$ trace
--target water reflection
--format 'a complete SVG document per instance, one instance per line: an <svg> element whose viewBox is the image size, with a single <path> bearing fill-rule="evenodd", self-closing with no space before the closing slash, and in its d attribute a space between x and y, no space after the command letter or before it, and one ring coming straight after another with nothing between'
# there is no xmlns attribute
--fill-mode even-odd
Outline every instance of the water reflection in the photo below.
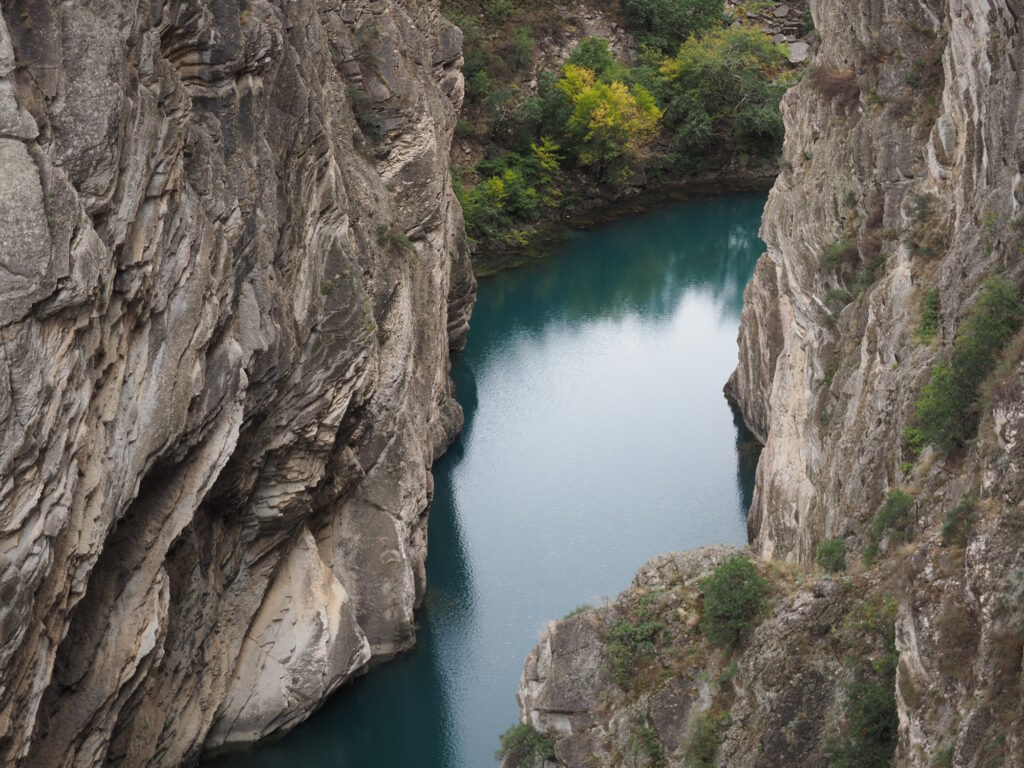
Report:
<svg viewBox="0 0 1024 768"><path fill-rule="evenodd" d="M720 542L743 544L746 536L744 516L752 494L756 451L720 392L737 359L735 342L744 289L762 246L756 235L764 196L748 195L680 205L576 235L553 258L483 280L466 351L452 371L467 422L462 436L434 468L436 486L429 531L428 585L415 652L381 667L335 695L320 712L281 741L222 764L250 768L475 768L492 765L498 734L517 717L513 696L525 657L548 620L627 586L636 568L656 553Z"/></svg>

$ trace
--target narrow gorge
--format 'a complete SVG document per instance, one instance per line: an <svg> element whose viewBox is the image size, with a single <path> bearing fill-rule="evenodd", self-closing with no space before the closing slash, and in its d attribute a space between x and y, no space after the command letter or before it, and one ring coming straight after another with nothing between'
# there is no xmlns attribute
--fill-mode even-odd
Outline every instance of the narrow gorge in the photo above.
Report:
<svg viewBox="0 0 1024 768"><path fill-rule="evenodd" d="M14 768L257 765L339 764L332 737L358 741L346 727L380 731L343 764L470 767L499 752L505 768L679 767L982 768L1024 765L1024 67L1024 0L836 0L694 3L672 30L641 0L533 4L496 0L0 0L0 765ZM763 196L725 196L607 225L608 201L654 200L695 179L720 191L760 188L775 175L756 237ZM506 264L507 250L555 259L481 286L479 349L467 346L479 271ZM555 248L543 238L586 209L599 230ZM602 98L623 121L606 141L579 115ZM377 691L298 727L343 686L372 691ZM428 524L433 504L445 538L428 587ZM444 679L444 708L415 687L430 674ZM718 103L689 72L738 89ZM294 730L279 752L238 752Z"/></svg>

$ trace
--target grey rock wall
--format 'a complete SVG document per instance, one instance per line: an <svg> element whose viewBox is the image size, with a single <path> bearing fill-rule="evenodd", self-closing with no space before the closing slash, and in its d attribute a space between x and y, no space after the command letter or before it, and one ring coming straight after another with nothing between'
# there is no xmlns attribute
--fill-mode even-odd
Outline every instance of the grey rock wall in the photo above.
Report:
<svg viewBox="0 0 1024 768"><path fill-rule="evenodd" d="M475 291L459 208L449 184L448 152L462 98L461 37L432 0L155 0L1 1L0 42L0 764L30 766L181 765L208 748L250 740L298 722L372 657L385 658L413 644L413 610L423 595L430 465L462 426L449 375L449 350L463 346Z"/></svg>
<svg viewBox="0 0 1024 768"><path fill-rule="evenodd" d="M767 204L761 233L768 247L747 292L739 342L741 361L727 388L753 430L764 442L749 527L757 549L764 557L811 561L815 544L828 536L859 536L889 488L904 481L902 434L932 363L949 343L987 276L1020 272L1015 221L1022 203L1021 160L1024 133L1019 118L1024 89L1019 74L1024 63L1023 6L1015 0L952 0L909 3L896 0L818 1L811 4L821 43L809 76L783 99L787 132L784 167ZM930 287L940 289L941 342L932 348L915 340L920 301ZM856 244L855 263L840 271L821 268L821 255L843 239ZM920 225L934 238L933 252L925 254L911 244ZM917 203L929 195L931 212L922 223ZM874 276L862 281L861 269L877 264ZM849 81L837 89L825 82L829 76ZM845 307L832 292L850 291Z"/></svg>

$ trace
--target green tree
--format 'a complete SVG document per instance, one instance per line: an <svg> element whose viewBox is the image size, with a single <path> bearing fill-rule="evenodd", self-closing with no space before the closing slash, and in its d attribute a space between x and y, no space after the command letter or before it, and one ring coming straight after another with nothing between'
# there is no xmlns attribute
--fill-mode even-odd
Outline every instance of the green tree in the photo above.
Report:
<svg viewBox="0 0 1024 768"><path fill-rule="evenodd" d="M541 203L548 207L557 207L560 203L562 194L557 182L561 172L560 145L548 136L543 136L539 143L531 143L531 151L539 164L538 183L540 199Z"/></svg>
<svg viewBox="0 0 1024 768"><path fill-rule="evenodd" d="M555 757L554 740L550 737L539 732L531 725L527 723L517 723L504 732L500 737L501 748L495 754L496 759L506 760L512 768L534 768Z"/></svg>
<svg viewBox="0 0 1024 768"><path fill-rule="evenodd" d="M704 594L704 608L700 622L705 634L714 644L736 647L745 639L765 610L765 597L769 591L770 585L750 560L741 555L734 555L719 565L712 574L701 581L701 588Z"/></svg>
<svg viewBox="0 0 1024 768"><path fill-rule="evenodd" d="M924 388L916 409L917 429L922 440L948 452L961 447L976 434L980 417L979 391L983 382L996 367L1000 354L1024 322L1024 308L1017 287L1005 280L993 279L987 282L973 310L958 332L950 362L941 361L934 367L930 381Z"/></svg>
<svg viewBox="0 0 1024 768"><path fill-rule="evenodd" d="M693 35L707 30L722 22L724 13L722 0L625 0L623 4L627 24L636 34L640 43L668 52L682 41Z"/></svg>
<svg viewBox="0 0 1024 768"><path fill-rule="evenodd" d="M599 180L621 181L628 177L633 165L645 155L657 133L662 114L650 93L641 86L628 87L622 82L603 83L598 81L592 70L570 64L563 67L564 77L559 86L572 101L573 111L566 127L567 134L577 141L579 162L595 169Z"/></svg>
<svg viewBox="0 0 1024 768"><path fill-rule="evenodd" d="M609 43L606 39L594 37L587 37L582 40L573 51L565 63L593 71L597 79L607 82L623 79L627 72L626 68L617 63L610 49Z"/></svg>
<svg viewBox="0 0 1024 768"><path fill-rule="evenodd" d="M718 138L726 145L757 155L772 156L780 152L784 129L778 105L784 91L789 84L788 59L784 50L760 31L747 28L715 29L700 37L691 38L681 45L675 55L664 59L660 69L666 106L665 119L668 130L673 132L680 151L690 157L701 154Z"/></svg>

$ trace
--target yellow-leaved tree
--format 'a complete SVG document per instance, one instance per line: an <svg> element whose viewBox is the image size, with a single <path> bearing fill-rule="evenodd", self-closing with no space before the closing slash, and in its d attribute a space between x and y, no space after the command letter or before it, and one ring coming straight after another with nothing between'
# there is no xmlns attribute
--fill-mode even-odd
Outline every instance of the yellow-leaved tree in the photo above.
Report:
<svg viewBox="0 0 1024 768"><path fill-rule="evenodd" d="M566 127L566 133L577 143L579 160L582 164L594 168L599 179L614 182L621 182L630 176L633 164L645 156L657 135L662 113L649 91L638 85L630 87L621 82L606 83L599 81L593 71L583 67L567 64L563 69L564 79L557 85L572 100L573 112Z"/></svg>

